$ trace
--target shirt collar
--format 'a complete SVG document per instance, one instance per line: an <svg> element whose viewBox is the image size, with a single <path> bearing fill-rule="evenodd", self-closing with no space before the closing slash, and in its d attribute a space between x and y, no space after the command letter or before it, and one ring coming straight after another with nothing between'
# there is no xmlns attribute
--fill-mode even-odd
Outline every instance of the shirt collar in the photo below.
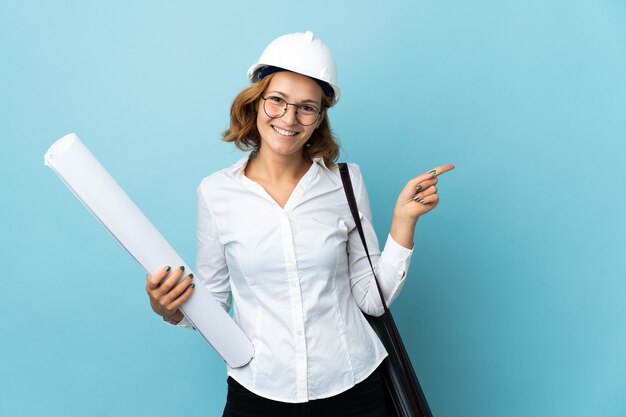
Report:
<svg viewBox="0 0 626 417"><path fill-rule="evenodd" d="M234 164L225 170L225 171L229 176L236 177L243 175L246 166L249 159L249 155L246 155L240 159Z"/></svg>
<svg viewBox="0 0 626 417"><path fill-rule="evenodd" d="M249 154L240 159L233 165L226 169L226 173L233 177L238 177L242 176L249 160L250 156ZM324 170L328 170L323 158L321 157L316 157L312 159L314 165L316 165Z"/></svg>
<svg viewBox="0 0 626 417"><path fill-rule="evenodd" d="M284 208L286 210L291 210L300 204L317 196L333 191L342 187L342 182L336 169L328 169L321 157L313 158L313 163L307 172L297 185ZM244 172L246 166L249 160L249 155L247 155L225 170L226 174L233 179L252 191L269 199L272 199L263 188L255 182L245 177Z"/></svg>

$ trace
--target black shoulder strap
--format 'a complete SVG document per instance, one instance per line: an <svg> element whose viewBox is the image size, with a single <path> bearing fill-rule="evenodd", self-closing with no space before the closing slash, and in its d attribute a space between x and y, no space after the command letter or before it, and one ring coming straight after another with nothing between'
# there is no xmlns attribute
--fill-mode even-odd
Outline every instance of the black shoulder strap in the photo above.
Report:
<svg viewBox="0 0 626 417"><path fill-rule="evenodd" d="M353 188L351 181L347 164L343 163L338 164L345 192L351 212L364 247L376 282L377 287L384 309L384 315L381 317L370 317L368 320L372 326L378 328L383 334L378 334L381 340L388 339L387 342L383 341L390 357L397 361L397 366L401 368L400 373L393 371L389 371L390 374L394 374L393 378L402 378L408 386L408 391L401 394L408 396L415 416L420 416L433 417L418 380L415 374L409 358L392 316L385 301L372 264L359 215ZM403 384L397 380L393 380L390 384L396 387ZM395 368L396 363L388 365ZM402 412L397 415L404 415Z"/></svg>
<svg viewBox="0 0 626 417"><path fill-rule="evenodd" d="M338 165L342 180L344 189L350 209L352 215L354 220L361 240L366 252L369 263L375 278L376 284L384 309L385 313L389 311L376 276L365 238L361 222L350 176L348 167L346 163L339 163Z"/></svg>

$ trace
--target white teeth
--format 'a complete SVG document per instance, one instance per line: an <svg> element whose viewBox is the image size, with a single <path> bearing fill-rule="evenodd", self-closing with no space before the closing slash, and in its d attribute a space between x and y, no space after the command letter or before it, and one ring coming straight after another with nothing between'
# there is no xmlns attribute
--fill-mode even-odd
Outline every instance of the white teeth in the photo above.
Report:
<svg viewBox="0 0 626 417"><path fill-rule="evenodd" d="M275 126L273 126L274 130L280 134L286 136L295 136L296 134L296 132L292 132L285 130L279 128Z"/></svg>

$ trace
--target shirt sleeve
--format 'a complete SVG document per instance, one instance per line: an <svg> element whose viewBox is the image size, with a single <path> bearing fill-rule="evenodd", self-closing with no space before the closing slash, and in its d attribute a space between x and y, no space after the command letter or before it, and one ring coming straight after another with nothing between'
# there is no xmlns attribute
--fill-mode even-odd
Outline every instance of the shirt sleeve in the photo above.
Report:
<svg viewBox="0 0 626 417"><path fill-rule="evenodd" d="M216 222L208 204L208 197L203 181L197 189L197 198L198 202L197 215L197 236L196 273L198 280L213 296L222 306L226 311L230 310L232 297L230 283L230 277L225 256L225 248L220 242L216 226Z"/></svg>
<svg viewBox="0 0 626 417"><path fill-rule="evenodd" d="M229 276L224 254L224 247L219 242L213 217L209 208L202 189L202 183L197 189L197 243L196 266L195 272L196 282L204 286L222 306L227 312L230 308L231 300L231 296ZM186 316L179 323L171 325L196 330Z"/></svg>
<svg viewBox="0 0 626 417"><path fill-rule="evenodd" d="M195 272L196 278L196 283L200 283L207 289L226 311L230 310L231 296L229 276L224 254L224 247L219 242L213 217L203 192L203 183L197 189L197 243L196 266ZM196 330L185 315L179 323L170 325Z"/></svg>
<svg viewBox="0 0 626 417"><path fill-rule="evenodd" d="M368 195L358 165L349 164L349 169L361 221L372 264L387 305L391 305L401 291L407 274L412 254L412 249L408 249L396 243L389 234L384 249L380 252L379 243L372 222L372 215ZM351 290L354 298L362 311L369 315L379 316L383 314L384 310L372 271L356 226L348 234L348 249Z"/></svg>

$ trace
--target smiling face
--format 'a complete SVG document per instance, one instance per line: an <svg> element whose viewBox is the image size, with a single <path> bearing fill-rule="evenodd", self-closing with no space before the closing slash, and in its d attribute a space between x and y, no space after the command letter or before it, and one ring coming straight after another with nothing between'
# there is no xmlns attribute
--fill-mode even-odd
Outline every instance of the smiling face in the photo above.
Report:
<svg viewBox="0 0 626 417"><path fill-rule="evenodd" d="M319 119L312 125L303 127L296 119L296 107L290 105L283 116L275 118L269 117L265 112L263 106L263 98L258 104L256 125L261 138L259 152L273 154L277 156L289 157L295 155L301 156L304 145L322 121L324 114L320 115ZM320 86L310 78L293 72L283 71L274 74L262 97L273 96L283 98L286 102L299 105L304 104L311 104L318 108L322 108L322 98L323 92Z"/></svg>

